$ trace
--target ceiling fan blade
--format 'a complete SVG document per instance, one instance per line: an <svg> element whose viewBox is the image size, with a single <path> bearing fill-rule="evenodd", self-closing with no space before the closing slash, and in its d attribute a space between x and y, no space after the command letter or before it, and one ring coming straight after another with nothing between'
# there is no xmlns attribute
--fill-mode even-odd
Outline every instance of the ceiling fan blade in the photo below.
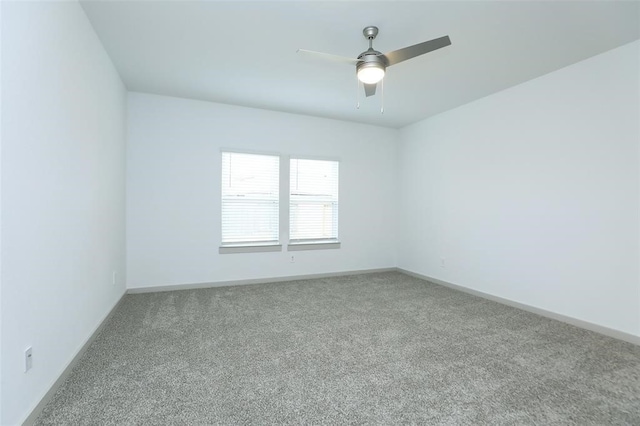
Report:
<svg viewBox="0 0 640 426"><path fill-rule="evenodd" d="M349 63L347 64L356 65L360 60L351 58L320 52L302 49L298 49L296 53L301 53L313 55L319 58L326 59L336 62Z"/></svg>
<svg viewBox="0 0 640 426"><path fill-rule="evenodd" d="M377 84L364 84L364 88L366 97L372 96L375 95Z"/></svg>
<svg viewBox="0 0 640 426"><path fill-rule="evenodd" d="M450 45L451 43L449 36L444 36L439 38L428 41L393 51L383 55L388 60L388 66L390 66L415 57Z"/></svg>

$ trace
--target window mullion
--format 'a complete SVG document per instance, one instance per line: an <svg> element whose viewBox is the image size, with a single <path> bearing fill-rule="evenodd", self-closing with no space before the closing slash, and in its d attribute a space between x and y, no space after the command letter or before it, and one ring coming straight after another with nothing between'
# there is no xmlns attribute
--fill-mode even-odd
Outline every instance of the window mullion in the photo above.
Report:
<svg viewBox="0 0 640 426"><path fill-rule="evenodd" d="M289 210L290 198L289 194L290 190L290 165L289 156L281 155L280 160L280 172L279 181L280 199L279 214L280 220L279 224L280 234L280 241L287 241L290 237L290 223Z"/></svg>

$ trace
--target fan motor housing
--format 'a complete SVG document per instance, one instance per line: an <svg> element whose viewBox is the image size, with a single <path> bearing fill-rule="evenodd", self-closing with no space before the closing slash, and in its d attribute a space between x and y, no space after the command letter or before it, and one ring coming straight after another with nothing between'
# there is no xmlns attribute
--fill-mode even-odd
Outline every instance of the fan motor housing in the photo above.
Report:
<svg viewBox="0 0 640 426"><path fill-rule="evenodd" d="M358 56L358 62L356 66L356 74L362 69L371 67L380 68L386 70L387 64L384 56L379 52L372 49L365 52Z"/></svg>

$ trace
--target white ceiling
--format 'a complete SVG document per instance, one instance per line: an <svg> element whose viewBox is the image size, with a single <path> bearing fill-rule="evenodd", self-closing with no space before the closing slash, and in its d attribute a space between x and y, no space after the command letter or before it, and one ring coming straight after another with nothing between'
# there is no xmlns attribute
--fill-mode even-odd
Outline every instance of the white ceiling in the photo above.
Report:
<svg viewBox="0 0 640 426"><path fill-rule="evenodd" d="M499 1L320 2L316 1L281 2L145 1L81 1L82 6L129 90L197 99L395 127L400 127L515 85L640 38L640 2L594 1L545 2ZM381 30L373 46L383 53L444 35L450 35L453 45L388 68L384 85L384 114L380 114L381 94L368 98L360 94L361 109L356 109L356 86L355 67L341 63L327 62L295 52L300 48L354 57L368 47L361 31L367 25L376 25Z"/></svg>

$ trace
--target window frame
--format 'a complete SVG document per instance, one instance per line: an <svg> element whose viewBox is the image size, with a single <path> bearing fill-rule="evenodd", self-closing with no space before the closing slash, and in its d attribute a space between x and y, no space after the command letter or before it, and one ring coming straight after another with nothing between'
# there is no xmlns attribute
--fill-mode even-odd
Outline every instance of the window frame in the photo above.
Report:
<svg viewBox="0 0 640 426"><path fill-rule="evenodd" d="M291 155L287 159L287 177L286 188L287 196L286 205L287 213L286 217L287 221L287 251L319 250L328 249L337 249L341 248L340 235L339 229L340 213L340 180L341 159L334 157L313 156ZM338 208L337 217L337 221L338 235L334 238L325 238L297 240L291 240L291 233L290 225L291 217L291 191L290 184L291 160L308 160L334 162L338 163L337 186L337 204Z"/></svg>
<svg viewBox="0 0 640 426"><path fill-rule="evenodd" d="M287 241L287 251L341 249L341 243L339 239L334 239L293 242L290 239L290 159L331 161L338 162L338 201L340 197L340 168L341 158L320 156L284 154L280 152L236 148L220 147L220 155L218 159L219 171L218 176L220 180L218 198L220 202L220 244L218 254L256 253L265 252L283 252L283 241ZM222 221L222 152L245 154L279 156L279 238L277 243L228 243L223 245L221 241Z"/></svg>
<svg viewBox="0 0 640 426"><path fill-rule="evenodd" d="M220 191L218 199L220 200L220 237L219 254L245 253L258 252L267 252L282 251L282 216L282 186L281 182L282 178L282 171L283 157L280 153L267 151L248 150L232 148L223 148L219 150L220 154L218 163L220 167L218 175L220 179L220 183L219 187ZM266 242L254 241L222 243L222 213L223 205L222 182L222 169L223 153L255 155L278 157L279 161L278 174L278 218L279 224L277 241L268 241Z"/></svg>

